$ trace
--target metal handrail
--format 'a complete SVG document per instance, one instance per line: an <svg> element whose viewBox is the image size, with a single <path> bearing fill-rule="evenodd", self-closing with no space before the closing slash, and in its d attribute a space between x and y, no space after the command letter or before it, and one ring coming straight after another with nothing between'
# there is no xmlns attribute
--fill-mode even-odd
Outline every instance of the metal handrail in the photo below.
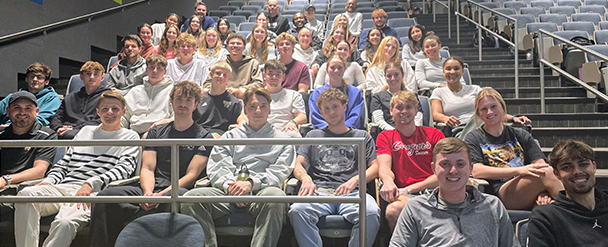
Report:
<svg viewBox="0 0 608 247"><path fill-rule="evenodd" d="M433 21L435 24L436 20L436 5L437 3L441 5L447 9L448 17L448 38L451 38L451 10L450 12L451 6L451 0L448 0L446 5L438 0L431 0L433 3L432 7L433 13Z"/></svg>
<svg viewBox="0 0 608 247"><path fill-rule="evenodd" d="M43 197L39 196L20 196L0 197L0 203L70 202L81 203L139 203L143 202L158 203L171 203L171 209L172 213L177 213L177 203L198 203L221 202L233 203L240 202L274 202L281 203L298 202L349 203L359 203L359 226L361 232L366 232L366 182L365 176L366 172L365 151L365 138L361 137L351 138L259 138L237 139L157 139L135 140L6 140L0 141L0 147L50 147L73 146L171 146L171 188L179 188L179 156L178 147L184 145L203 145L207 146L216 145L300 145L325 144L358 145L359 175L359 196L353 196L180 196L177 189L172 189L170 197L166 196L50 196ZM365 246L366 240L366 234L360 234L360 246Z"/></svg>
<svg viewBox="0 0 608 247"><path fill-rule="evenodd" d="M152 0L136 0L136 1L118 6L95 12L64 20L34 28L7 35L0 37L0 44L2 43L39 32L42 32L45 36L49 30L58 28L65 25L80 21L85 20L91 21L91 18L104 14L117 10L121 9L124 11L125 8L145 2L149 2Z"/></svg>
<svg viewBox="0 0 608 247"><path fill-rule="evenodd" d="M514 82L515 98L519 98L519 53L518 40L517 23L517 19L491 9L478 3L474 2L470 0L464 0L468 3L480 8L490 11L490 12L506 18L513 21L516 29L513 33L513 37L514 43L508 40L491 30L479 23L474 21L466 16L461 14L460 12L456 11L456 16L461 17L466 20L472 23L478 27L478 45L479 61L482 61L482 46L481 41L482 33L482 29L487 32L510 45L510 46L514 47ZM460 37L459 18L457 18L457 40L459 43ZM478 11L478 19L481 23L482 19L482 11ZM458 0L457 1L457 5L459 4Z"/></svg>
<svg viewBox="0 0 608 247"><path fill-rule="evenodd" d="M546 65L557 72L578 84L586 90L591 92L604 101L608 101L608 96L605 94L590 86L586 83L571 75L571 74L552 64L548 61L544 59L544 52L539 52L540 69L541 103L541 113L545 113L545 86L544 69L544 65ZM608 62L608 57L596 51L589 49L564 38L549 32L543 29L539 29L539 46L541 50L544 46L543 35L546 35L552 38L563 42L569 45L577 48L586 53L589 53L602 59Z"/></svg>

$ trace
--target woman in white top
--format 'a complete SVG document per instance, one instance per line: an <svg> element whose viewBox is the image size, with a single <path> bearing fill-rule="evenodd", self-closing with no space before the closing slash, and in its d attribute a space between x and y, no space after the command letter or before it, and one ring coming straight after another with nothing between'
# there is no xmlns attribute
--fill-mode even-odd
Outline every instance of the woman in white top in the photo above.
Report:
<svg viewBox="0 0 608 247"><path fill-rule="evenodd" d="M294 59L304 63L310 68L314 63L315 59L319 52L314 50L311 45L312 41L312 32L306 26L300 29L298 36L298 41L299 43L295 45L294 52L292 56Z"/></svg>
<svg viewBox="0 0 608 247"><path fill-rule="evenodd" d="M223 48L220 41L219 33L214 27L210 27L205 31L205 35L204 39L201 39L198 50L195 55L195 58L199 59L204 61L207 66L209 67L219 60L224 60L228 54L227 49Z"/></svg>
<svg viewBox="0 0 608 247"><path fill-rule="evenodd" d="M384 73L384 67L390 62L395 62L399 60L398 56L399 42L394 36L387 36L382 41L379 46L376 54L372 63L366 72L366 83L365 90L371 90L373 94L387 89L388 87ZM409 63L405 60L400 61L404 76L404 80L407 90L412 92L416 92L416 81L414 73Z"/></svg>
<svg viewBox="0 0 608 247"><path fill-rule="evenodd" d="M423 44L422 44L425 39L425 34L426 32L425 27L419 24L414 24L410 29L408 33L408 43L403 46L402 53L402 58L408 61L411 65L415 65L418 60L426 58L423 49Z"/></svg>
<svg viewBox="0 0 608 247"><path fill-rule="evenodd" d="M275 45L268 41L268 31L266 26L260 23L257 23L253 26L251 35L243 53L245 55L249 55L257 59L260 64L265 64L266 61L276 59L276 52Z"/></svg>
<svg viewBox="0 0 608 247"><path fill-rule="evenodd" d="M344 72L343 79L348 85L352 85L360 89L365 86L365 78L361 67L358 63L350 61L350 57L352 49L352 46L345 40L341 40L337 45L335 51L336 55L338 55L347 62L345 63L346 67ZM327 73L327 63L324 63L320 68L314 84L314 89L321 87L327 83L329 79L329 75Z"/></svg>

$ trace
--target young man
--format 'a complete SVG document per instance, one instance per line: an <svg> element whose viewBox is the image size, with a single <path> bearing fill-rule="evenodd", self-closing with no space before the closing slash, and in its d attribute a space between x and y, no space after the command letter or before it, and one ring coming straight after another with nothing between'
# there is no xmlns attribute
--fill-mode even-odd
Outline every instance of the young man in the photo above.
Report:
<svg viewBox="0 0 608 247"><path fill-rule="evenodd" d="M291 137L301 138L298 125L306 123L307 119L304 102L300 93L290 89L283 88L282 84L284 80L286 67L282 63L277 60L270 60L266 62L265 67L264 76L266 84L265 88L271 93L272 101L270 107L271 112L268 121L273 125L275 129L285 132ZM282 33L279 37L289 34Z"/></svg>
<svg viewBox="0 0 608 247"><path fill-rule="evenodd" d="M211 78L210 90L203 93L202 101L192 115L195 122L211 132L214 138L217 139L228 130L231 124L236 124L243 107L242 102L226 90L227 83L230 79L232 68L223 60L212 65L210 69L210 73L209 77Z"/></svg>
<svg viewBox="0 0 608 247"><path fill-rule="evenodd" d="M278 4L277 0L268 0L267 4L268 14L268 30L272 31L276 34L279 35L284 32L285 32L290 28L288 19L286 17L279 15L278 11L279 11L280 7Z"/></svg>
<svg viewBox="0 0 608 247"><path fill-rule="evenodd" d="M307 20L308 21L305 25L310 31L311 29L311 33L315 33L317 37L320 41L324 40L324 30L325 24L324 20L317 20L315 16L316 12L316 8L313 4L308 4L305 8L304 12Z"/></svg>
<svg viewBox="0 0 608 247"><path fill-rule="evenodd" d="M283 34L288 34L292 35L297 41L300 30L305 27L307 23L308 23L307 18L303 13L295 13L293 17L293 23L294 27L289 29L288 31ZM319 39L317 34L316 31L312 31L310 28L308 29L311 30L312 43L311 41L310 46L312 46L314 50L321 50L323 42ZM295 41L293 45L295 46ZM278 45L278 40L277 43Z"/></svg>
<svg viewBox="0 0 608 247"><path fill-rule="evenodd" d="M165 211L169 211L169 204L143 203L97 203L92 206L91 219L91 246L113 246L120 232L127 223L143 215ZM155 126L148 132L147 139L194 138L200 139L205 138L211 138L210 133L192 120L192 113L202 98L200 89L197 84L187 81L176 83L169 95L172 107L175 113L175 120L169 123ZM140 186L129 186L111 187L99 193L100 196L169 196L171 188L171 147L144 147L142 158L142 168L140 174ZM211 147L186 145L179 147L179 193L184 194L188 189L192 188L196 180L201 177L206 166Z"/></svg>
<svg viewBox="0 0 608 247"><path fill-rule="evenodd" d="M165 30L166 26L170 24L175 25L177 26L179 22L179 16L175 13L170 13L167 17L164 23L156 23L151 25L153 34L151 39L151 43L155 46L159 45Z"/></svg>
<svg viewBox="0 0 608 247"><path fill-rule="evenodd" d="M134 87L125 97L127 104L127 109L126 113L121 119L121 126L135 131L141 136L155 123L164 119L168 119L173 117L173 109L170 104L169 95L175 82L167 75L165 75L167 64L167 60L163 56L156 54L152 54L146 60L146 75L143 79L143 84Z"/></svg>
<svg viewBox="0 0 608 247"><path fill-rule="evenodd" d="M358 12L356 12L357 8L357 4L356 0L348 0L346 3L345 8L346 12L342 13L347 17L349 24L349 32L353 35L357 37L361 35L363 28L363 17L362 13ZM336 16L334 20L334 24L338 22L338 16Z"/></svg>
<svg viewBox="0 0 608 247"><path fill-rule="evenodd" d="M383 32L385 37L389 36L393 36L396 37L400 44L400 48L402 46L398 32L393 28L386 25L386 20L387 16L386 12L382 9L377 9L372 12L372 17L375 27L382 31ZM364 49L365 47L365 38L367 37L368 33L371 29L367 29L362 32L360 37L359 40L359 49Z"/></svg>
<svg viewBox="0 0 608 247"><path fill-rule="evenodd" d="M230 53L226 60L232 70L230 77L230 79L227 84L227 91L239 99L243 99L244 92L248 89L262 87L262 72L259 64L257 60L250 56L243 55L243 51L245 48L246 41L244 37L237 33L231 33L226 40L228 48ZM210 89L211 79L208 79L205 83L205 89Z"/></svg>
<svg viewBox="0 0 608 247"><path fill-rule="evenodd" d="M49 166L54 160L56 149L55 147L23 147L19 148L0 148L0 164L2 164L0 170L0 191L7 185L16 184L24 181L42 178L46 172ZM56 132L44 126L36 121L38 110L36 96L26 91L19 91L10 95L6 111L12 123L7 127L0 129L0 140L56 140L57 136ZM5 211L5 204L0 204L3 215ZM12 206L10 206L8 210L12 212ZM16 194L12 190L9 194Z"/></svg>
<svg viewBox="0 0 608 247"><path fill-rule="evenodd" d="M43 181L35 186L26 187L17 194L23 196L89 196L94 195L105 188L110 182L130 177L135 170L139 151L138 146L107 146L87 147L80 146L69 148L62 160L55 164ZM40 217L57 214L49 230L49 235L42 246L69 246L76 235L78 229L87 224L90 218L90 204L84 203L15 203L15 236L16 246L38 246L40 230ZM120 119L126 110L124 98L118 92L110 91L102 94L97 103L97 110L102 122L99 126L84 126L74 139L79 140L94 140L103 139L126 140L136 140L140 137L132 130L120 128Z"/></svg>
<svg viewBox="0 0 608 247"><path fill-rule="evenodd" d="M191 34L187 33L181 33L176 40L179 56L168 61L167 70L167 75L177 82L182 81L192 81L196 83L201 87L207 78L209 70L208 70L207 66L203 60L195 59L194 55L196 52L196 46L197 46L195 37Z"/></svg>
<svg viewBox="0 0 608 247"><path fill-rule="evenodd" d="M36 119L37 122L45 126L49 125L52 117L55 114L61 103L59 96L55 91L53 87L49 85L52 71L49 67L41 63L35 62L26 69L26 76L25 80L28 86L27 92L29 92L35 95L37 101L37 105L39 109ZM11 123L11 119L6 110L9 104L9 100L11 99L11 94L8 94L0 103L0 125L7 125Z"/></svg>
<svg viewBox="0 0 608 247"><path fill-rule="evenodd" d="M283 63L286 68L285 72L285 76L282 82L282 87L288 89L300 92L306 92L308 91L311 80L308 66L302 62L296 60L292 57L294 50L296 42L296 38L290 34L284 33L277 37L276 41L278 49L280 56L280 62Z"/></svg>
<svg viewBox="0 0 608 247"><path fill-rule="evenodd" d="M470 149L463 141L457 138L447 138L439 141L433 149L433 161L432 166L439 185L432 193L414 198L407 203L400 215L389 246L393 247L402 246L482 246L486 247L497 246L519 246L514 234L514 230L506 209L497 197L482 193L474 187L467 184L473 166L470 160Z"/></svg>
<svg viewBox="0 0 608 247"><path fill-rule="evenodd" d="M207 10L206 4L204 2L198 1L197 1L194 6L195 14L196 15L202 20L200 24L201 28L205 30L210 27L214 27L215 25L215 21L213 18L206 16ZM190 19L187 19L184 23L181 28L181 33L185 33L187 30L189 26Z"/></svg>
<svg viewBox="0 0 608 247"><path fill-rule="evenodd" d="M437 185L437 178L433 173L431 165L433 157L432 151L437 142L445 137L442 132L434 128L415 125L415 117L418 111L418 101L416 95L408 91L398 91L390 100L390 111L395 123L395 129L381 132L376 141L377 146L379 169L379 176L384 184L380 192L383 199L389 203L386 209L385 216L388 221L390 229L393 230L404 205L414 196L423 194L428 189L434 189Z"/></svg>
<svg viewBox="0 0 608 247"><path fill-rule="evenodd" d="M111 69L108 75L108 87L114 90L118 90L123 96L127 94L131 88L142 83L141 80L146 69L145 59L139 55L142 44L142 40L136 35L126 35L122 40L123 44L123 51L126 57L118 62L117 66Z"/></svg>
<svg viewBox="0 0 608 247"><path fill-rule="evenodd" d="M77 92L73 92L67 95L63 100L55 115L53 117L50 124L50 128L56 131L60 139L73 139L76 134L84 125L99 125L101 122L96 109L98 99L102 93L110 90L109 88L100 86L104 78L103 73L104 69L102 65L97 62L89 61L84 64L80 70L80 79L84 82L84 86Z"/></svg>
<svg viewBox="0 0 608 247"><path fill-rule="evenodd" d="M217 145L212 150L207 168L207 172L213 187L197 188L187 192L185 196L257 195L262 196L285 196L282 188L283 182L291 172L293 168L295 157L294 147L289 145ZM190 203L182 204L180 212L193 216L201 225L204 231L206 240L205 246L216 247L217 243L214 224L214 220L228 214L237 212L253 214L256 220L251 246L276 246L280 235L287 206L287 203L249 203L244 202L235 204L229 203ZM262 138L288 138L285 134L273 128L271 124L267 122L267 118L270 113L270 94L263 88L248 89L244 96L245 107L244 112L248 119L242 126L231 130L222 135L221 139ZM248 178L244 181L237 181L237 176L244 165L247 167L250 173Z"/></svg>
<svg viewBox="0 0 608 247"><path fill-rule="evenodd" d="M530 218L528 236L529 246L533 247L540 246L605 246L608 239L608 195L606 191L595 187L595 178L596 166L593 149L589 146L582 142L573 140L564 140L555 145L549 157L548 162L552 167L556 177L562 181L565 191L561 191L553 203L539 206L533 210Z"/></svg>
<svg viewBox="0 0 608 247"><path fill-rule="evenodd" d="M358 153L356 145L302 145L298 150L298 155L293 175L302 182L298 195L303 196L317 195L354 196L358 195L359 174ZM323 246L319 230L316 225L321 216L339 214L353 225L349 242L349 246L359 246L359 204L347 203L293 203L288 214L294 228L295 236L299 246ZM378 167L376 159L376 152L373 139L366 131L350 128L345 125L344 114L346 110L347 96L337 89L331 88L322 92L318 99L317 104L328 124L326 128L313 130L307 134L306 138L316 138L329 137L334 138L365 137L366 143L366 161L367 167L365 181L368 183L377 177ZM371 195L367 194L366 205L367 224L366 241L366 246L371 247L375 240L376 235L379 229L380 209ZM305 170L309 165L308 172Z"/></svg>

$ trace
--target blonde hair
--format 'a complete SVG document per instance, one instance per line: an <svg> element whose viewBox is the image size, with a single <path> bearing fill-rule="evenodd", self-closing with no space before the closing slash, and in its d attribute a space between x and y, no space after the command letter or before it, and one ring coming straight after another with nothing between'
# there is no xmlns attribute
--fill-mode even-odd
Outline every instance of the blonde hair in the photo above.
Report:
<svg viewBox="0 0 608 247"><path fill-rule="evenodd" d="M327 57L331 56L334 51L336 46L337 46L337 42L334 39L334 34L337 29L341 29L344 30L345 35L344 36L344 40L348 40L350 33L347 26L346 28L340 26L335 23L334 22L334 27L330 35L327 39L326 44L322 51L322 54L326 57Z"/></svg>
<svg viewBox="0 0 608 247"><path fill-rule="evenodd" d="M203 55L206 56L210 55L217 56L221 50L222 48L220 35L219 31L212 27L208 27L205 32L205 36L201 39L198 51ZM206 40L206 36L210 30L211 31L216 32L217 40L214 47L209 47L209 45ZM212 54L206 52L208 48L214 48L214 50Z"/></svg>
<svg viewBox="0 0 608 247"><path fill-rule="evenodd" d="M492 98L493 99L501 105L503 112L503 114L507 114L506 108L506 104L502 97L500 93L494 89L489 87L485 87L487 88L484 88L476 95L474 104L475 110L474 117L475 121L479 121L479 105L482 99L486 97ZM505 115L501 116L501 117L504 122L504 116Z"/></svg>
<svg viewBox="0 0 608 247"><path fill-rule="evenodd" d="M417 108L419 103L418 99L414 93L406 90L403 90L396 93L391 97L390 104L390 108L393 108L396 104L405 103L409 103L416 107Z"/></svg>
<svg viewBox="0 0 608 247"><path fill-rule="evenodd" d="M230 71L232 74L232 69L228 63L224 60L220 60L212 65L209 70L210 72L214 72L217 69L226 69Z"/></svg>
<svg viewBox="0 0 608 247"><path fill-rule="evenodd" d="M95 61L89 61L87 62L81 66L80 71L81 74L86 71L91 71L96 70L102 73L105 71L102 65L99 63ZM49 75L48 77L50 77L50 72Z"/></svg>
<svg viewBox="0 0 608 247"><path fill-rule="evenodd" d="M274 46L273 44L268 41L268 30L266 26L260 23L256 23L253 27L251 33L249 41L248 41L250 45L250 50L249 55L253 56L255 58L257 55L257 51L255 43L256 42L254 38L254 33L257 28L261 27L265 30L266 35L265 39L262 41L262 45L261 49L262 51L260 55L260 63L264 63L267 61L268 57L268 47L270 46Z"/></svg>
<svg viewBox="0 0 608 247"><path fill-rule="evenodd" d="M396 37L390 36L388 36L383 39L379 45L375 56L367 71L366 70L366 75L368 70L374 66L376 66L376 71L378 71L382 69L387 63L391 62L395 62L399 60L398 56L399 42ZM397 48L393 57L389 58L386 57L383 51L389 41L391 41L396 42L397 46Z"/></svg>

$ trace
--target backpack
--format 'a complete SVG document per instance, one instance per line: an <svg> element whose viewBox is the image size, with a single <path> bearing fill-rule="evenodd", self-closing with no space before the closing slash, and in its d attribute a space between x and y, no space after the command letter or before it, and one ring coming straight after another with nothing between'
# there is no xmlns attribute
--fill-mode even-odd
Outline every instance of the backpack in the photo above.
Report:
<svg viewBox="0 0 608 247"><path fill-rule="evenodd" d="M497 41L498 39L487 32L488 31L482 30L481 35L482 35L481 39L482 47L496 47ZM472 42L474 47L478 47L478 32L477 30L474 34Z"/></svg>

